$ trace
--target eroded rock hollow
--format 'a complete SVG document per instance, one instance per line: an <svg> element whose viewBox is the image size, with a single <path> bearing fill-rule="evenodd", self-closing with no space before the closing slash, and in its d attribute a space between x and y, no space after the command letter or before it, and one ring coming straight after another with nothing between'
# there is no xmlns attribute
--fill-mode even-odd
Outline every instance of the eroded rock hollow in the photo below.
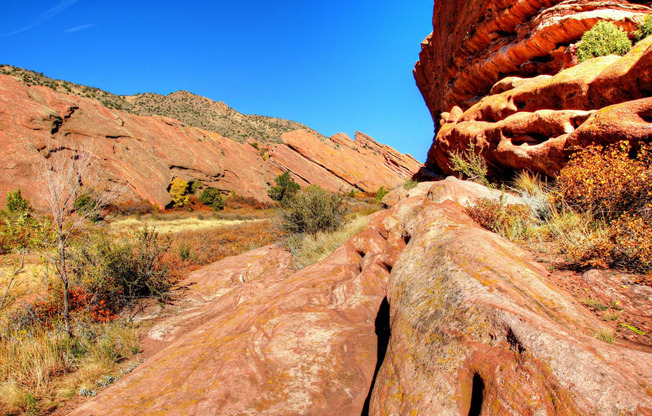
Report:
<svg viewBox="0 0 652 416"><path fill-rule="evenodd" d="M600 20L611 21L628 32L631 37L650 9L644 5L626 1L569 0L565 1L435 1L433 32L422 44L422 51L415 69L415 78L433 117L438 133L429 152L426 166L451 174L449 159L452 152L468 148L470 143L483 152L494 174L522 168L552 176L564 165L571 151L591 144L607 144L626 139L634 143L652 140L650 117L652 103L649 99L652 89L651 39L641 42L625 57L612 56L593 59L578 65L574 49L582 35Z"/></svg>

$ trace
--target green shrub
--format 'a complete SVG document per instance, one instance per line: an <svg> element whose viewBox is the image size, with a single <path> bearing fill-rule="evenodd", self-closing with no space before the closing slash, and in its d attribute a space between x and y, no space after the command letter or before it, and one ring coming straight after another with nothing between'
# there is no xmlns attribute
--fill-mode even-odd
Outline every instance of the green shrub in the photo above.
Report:
<svg viewBox="0 0 652 416"><path fill-rule="evenodd" d="M182 207L187 204L188 204L189 200L188 192L189 184L185 181L179 178L173 178L170 188L169 192L175 207Z"/></svg>
<svg viewBox="0 0 652 416"><path fill-rule="evenodd" d="M651 35L652 35L652 15L648 15L642 24L638 26L638 30L635 33L635 38L637 42Z"/></svg>
<svg viewBox="0 0 652 416"><path fill-rule="evenodd" d="M198 192L202 185L203 184L199 181L195 180L196 181L191 181L189 184L190 189L189 193L193 195L194 195Z"/></svg>
<svg viewBox="0 0 652 416"><path fill-rule="evenodd" d="M77 282L87 291L96 295L97 299L103 300L108 308L115 311L137 299L150 296L162 297L170 286L170 281L166 278L167 272L161 265L161 259L163 255L169 248L169 240L160 238L157 233L146 228L133 234L132 238L124 239L114 239L104 233L99 233L83 241L72 251L70 260L71 268Z"/></svg>
<svg viewBox="0 0 652 416"><path fill-rule="evenodd" d="M337 231L345 222L345 217L347 210L343 203L344 194L336 193L331 193L323 189L316 185L312 185L299 192L293 197L287 199L282 210L279 211L280 220L280 227L285 231L292 233L305 233L315 235L320 231Z"/></svg>
<svg viewBox="0 0 652 416"><path fill-rule="evenodd" d="M207 188L200 194L199 199L203 204L211 207L217 211L224 209L224 201L219 190L215 188Z"/></svg>
<svg viewBox="0 0 652 416"><path fill-rule="evenodd" d="M374 196L375 200L379 203L381 203L383 199L389 192L389 190L386 190L382 185L378 190Z"/></svg>
<svg viewBox="0 0 652 416"><path fill-rule="evenodd" d="M418 182L410 179L411 180L407 180L403 185L403 188L408 191L414 188L418 185Z"/></svg>
<svg viewBox="0 0 652 416"><path fill-rule="evenodd" d="M97 202L93 195L91 191L87 191L78 196L73 203L73 207L76 212L87 217L90 221L95 222L99 221L101 218L100 214L97 210Z"/></svg>
<svg viewBox="0 0 652 416"><path fill-rule="evenodd" d="M31 211L28 201L22 197L20 188L14 192L8 192L6 202L6 209L9 214L17 214L21 215Z"/></svg>
<svg viewBox="0 0 652 416"><path fill-rule="evenodd" d="M271 199L278 201L283 201L291 197L297 193L301 189L299 184L293 181L288 170L282 174L276 177L275 182L278 186L272 187L268 190L268 194Z"/></svg>
<svg viewBox="0 0 652 416"><path fill-rule="evenodd" d="M463 152L455 151L450 154L451 169L455 172L460 174L472 181L488 186L490 185L487 179L487 166L486 161L482 155L481 151L476 153L474 143L470 142L468 151Z"/></svg>
<svg viewBox="0 0 652 416"><path fill-rule="evenodd" d="M601 21L583 35L577 50L577 55L580 63L591 58L615 54L621 56L630 51L632 45L626 32L611 22Z"/></svg>

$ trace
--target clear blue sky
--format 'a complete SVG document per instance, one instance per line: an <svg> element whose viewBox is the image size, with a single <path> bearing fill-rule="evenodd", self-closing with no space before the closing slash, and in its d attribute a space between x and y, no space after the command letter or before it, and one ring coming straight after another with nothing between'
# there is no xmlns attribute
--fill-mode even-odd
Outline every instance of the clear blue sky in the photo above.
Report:
<svg viewBox="0 0 652 416"><path fill-rule="evenodd" d="M96 87L118 94L153 92L165 94L184 89L223 102L241 112L280 117L298 121L329 135L342 131L352 136L356 129L423 161L433 137L433 122L411 75L420 50L420 43L431 31L433 0L342 0L320 1L200 0L180 1L119 0L4 1L0 21L0 62L41 72L51 77Z"/></svg>

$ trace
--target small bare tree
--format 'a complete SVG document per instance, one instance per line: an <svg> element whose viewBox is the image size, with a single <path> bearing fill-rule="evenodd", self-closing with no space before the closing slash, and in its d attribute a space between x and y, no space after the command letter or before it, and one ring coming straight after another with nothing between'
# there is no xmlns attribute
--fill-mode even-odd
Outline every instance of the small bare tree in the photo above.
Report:
<svg viewBox="0 0 652 416"><path fill-rule="evenodd" d="M127 185L118 190L113 189L101 189L101 173L97 163L99 159L95 154L93 146L65 147L60 137L56 142L56 146L45 149L43 165L40 169L45 196L49 205L53 230L55 236L56 254L54 264L63 289L63 314L66 332L71 336L69 295L70 277L68 263L68 251L72 237L87 223L89 219L98 217L102 209L112 201L117 198ZM81 206L77 202L82 196L86 196L92 191L92 201Z"/></svg>

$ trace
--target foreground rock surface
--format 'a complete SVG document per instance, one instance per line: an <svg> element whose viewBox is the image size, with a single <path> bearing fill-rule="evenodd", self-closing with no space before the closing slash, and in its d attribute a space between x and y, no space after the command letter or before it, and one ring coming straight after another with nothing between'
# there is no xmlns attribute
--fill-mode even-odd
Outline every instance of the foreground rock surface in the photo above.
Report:
<svg viewBox="0 0 652 416"><path fill-rule="evenodd" d="M625 1L568 0L564 1L435 1L433 34L424 42L420 60L415 69L415 77L433 117L438 133L429 152L426 167L451 174L450 154L469 148L470 142L486 157L493 175L523 169L552 176L564 165L572 151L593 144L607 144L626 139L635 144L640 141L652 141L652 100L652 38L641 41L626 57L611 56L592 59L578 65L572 45L599 20L611 21L631 33L650 10L647 6Z"/></svg>
<svg viewBox="0 0 652 416"><path fill-rule="evenodd" d="M362 135L359 140L342 139L343 134L325 141L310 132L301 130L283 134L282 141L259 149L249 144L236 142L218 134L190 126L170 118L158 116L145 117L106 108L96 100L54 92L51 88L36 86L28 87L10 76L0 75L0 164L4 172L0 177L0 205L8 192L20 188L38 209L46 206L39 171L49 164L51 155L70 155L80 150L91 151L97 159L96 171L106 188L111 183L129 184L122 196L123 201L145 200L161 207L167 206L172 201L167 191L172 179L178 177L187 181L200 181L203 185L268 202L267 190L278 174L290 169L294 179L303 185L316 184L333 191L355 189L375 193L380 186L391 187L403 182L419 170L421 164L409 155L403 155Z"/></svg>
<svg viewBox="0 0 652 416"><path fill-rule="evenodd" d="M286 414L359 415L368 408L373 415L545 414L572 415L652 414L652 354L648 348L633 350L621 343L607 344L592 337L601 322L562 290L546 282L547 271L520 248L472 223L460 202L468 201L469 187L457 180L443 183L422 184L415 195L401 200L392 208L376 215L363 231L322 262L291 275L288 254L277 248L267 247L217 263L192 275L188 281L190 308L154 327L149 335L170 344L134 372L75 411L73 415L199 414Z"/></svg>

